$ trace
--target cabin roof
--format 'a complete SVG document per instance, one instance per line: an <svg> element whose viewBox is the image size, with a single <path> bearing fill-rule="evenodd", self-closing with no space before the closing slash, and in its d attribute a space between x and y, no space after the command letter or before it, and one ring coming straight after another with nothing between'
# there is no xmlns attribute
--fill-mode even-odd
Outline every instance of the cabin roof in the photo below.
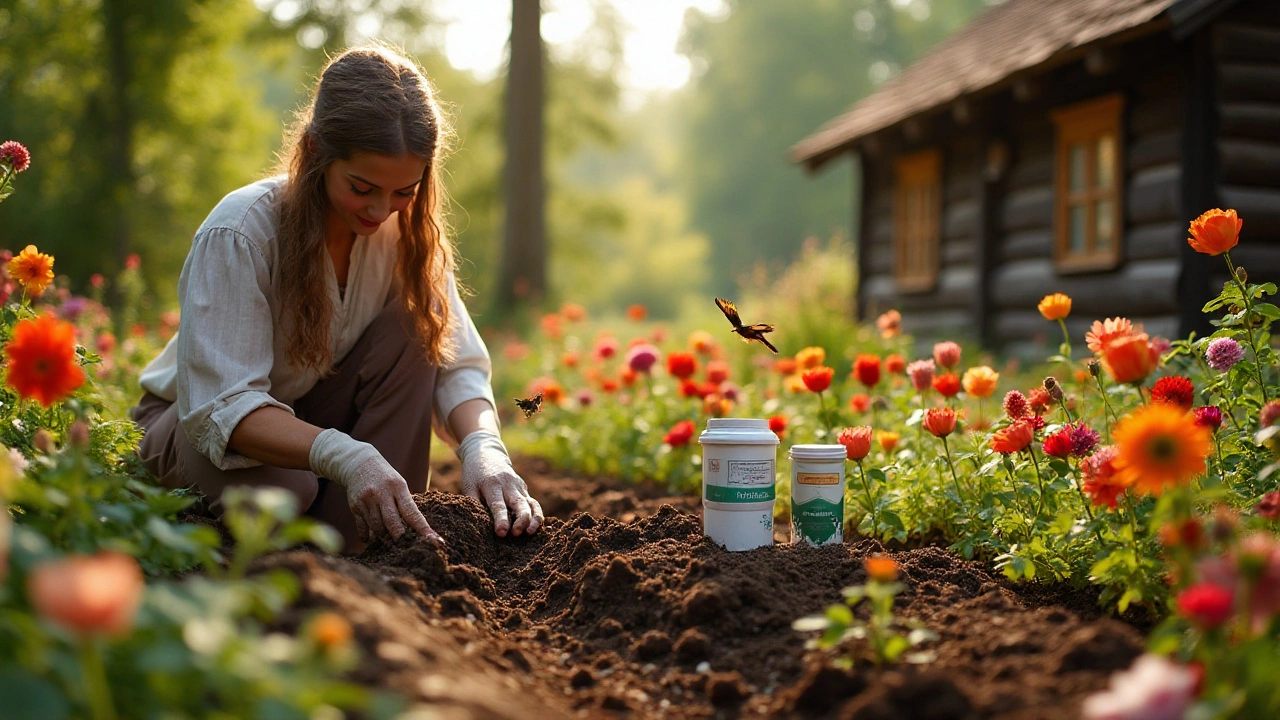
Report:
<svg viewBox="0 0 1280 720"><path fill-rule="evenodd" d="M1235 0L1008 0L987 10L870 95L856 102L850 109L792 147L791 159L814 169L844 151L858 139L922 113L942 107L962 97L989 92L1084 55L1092 46L1120 43L1137 36L1172 27L1178 37L1231 4Z"/></svg>

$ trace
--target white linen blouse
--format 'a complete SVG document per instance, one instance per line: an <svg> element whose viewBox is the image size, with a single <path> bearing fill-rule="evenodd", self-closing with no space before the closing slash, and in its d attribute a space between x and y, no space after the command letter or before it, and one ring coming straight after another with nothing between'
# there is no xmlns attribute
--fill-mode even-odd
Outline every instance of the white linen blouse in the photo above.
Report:
<svg viewBox="0 0 1280 720"><path fill-rule="evenodd" d="M226 448L232 432L245 415L267 405L293 412L290 405L309 391L322 376L313 369L297 370L287 359L288 336L279 330L279 319L287 299L278 297L272 278L277 257L278 199L286 177L277 175L228 193L198 229L180 275L178 293L181 312L179 331L140 375L141 388L178 405L179 420L193 446L223 470L253 467L261 463ZM334 309L330 336L334 364L343 359L390 298L400 229L393 214L372 236L358 237L353 248L345 293L340 293L331 260L325 253L327 290ZM493 404L490 356L461 299L451 274L447 295L454 321L451 329L457 358L438 370L434 390L435 427L449 440L447 419L454 408L467 400L482 398Z"/></svg>

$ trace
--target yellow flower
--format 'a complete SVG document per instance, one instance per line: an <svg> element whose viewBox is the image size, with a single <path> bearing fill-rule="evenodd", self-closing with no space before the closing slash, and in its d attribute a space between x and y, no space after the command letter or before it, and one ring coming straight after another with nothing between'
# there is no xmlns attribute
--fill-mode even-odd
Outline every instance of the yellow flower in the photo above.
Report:
<svg viewBox="0 0 1280 720"><path fill-rule="evenodd" d="M34 245L29 245L9 262L8 270L11 277L21 283L29 295L38 297L43 294L46 288L54 279L53 267L54 261L53 256L39 252Z"/></svg>
<svg viewBox="0 0 1280 720"><path fill-rule="evenodd" d="M987 398L995 392L1000 374L988 366L979 366L967 370L963 376L962 383L966 393L972 397L981 398Z"/></svg>
<svg viewBox="0 0 1280 720"><path fill-rule="evenodd" d="M879 443L885 452L892 452L897 445L900 439L900 434L889 431L878 431L876 435Z"/></svg>
<svg viewBox="0 0 1280 720"><path fill-rule="evenodd" d="M1072 301L1070 297L1062 293L1053 293L1044 297L1038 304L1038 310L1047 320L1054 321L1067 317L1070 313L1072 305Z"/></svg>
<svg viewBox="0 0 1280 720"><path fill-rule="evenodd" d="M790 393L799 393L806 392L807 388L800 373L785 376L783 383L785 390Z"/></svg>
<svg viewBox="0 0 1280 720"><path fill-rule="evenodd" d="M1193 416L1178 406L1162 403L1156 403L1137 410L1119 421L1112 431L1117 451L1113 464L1118 482L1126 486L1136 486L1141 490L1158 495L1166 486L1186 483L1206 470L1205 460L1212 450L1212 440L1208 430L1196 424Z"/></svg>
<svg viewBox="0 0 1280 720"><path fill-rule="evenodd" d="M823 365L825 361L825 350L821 347L813 346L815 347L807 347L799 351L795 357L799 369L804 370L812 369Z"/></svg>

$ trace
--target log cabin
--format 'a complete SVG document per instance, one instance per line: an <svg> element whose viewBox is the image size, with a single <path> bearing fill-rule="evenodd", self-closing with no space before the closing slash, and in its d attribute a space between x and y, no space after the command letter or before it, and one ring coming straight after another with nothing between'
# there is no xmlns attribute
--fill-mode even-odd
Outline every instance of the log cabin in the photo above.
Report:
<svg viewBox="0 0 1280 720"><path fill-rule="evenodd" d="M874 92L794 146L790 158L812 172L841 157L854 156L862 171L854 200L857 232L857 315L869 319L892 307L902 311L905 330L926 337L956 332L1014 352L1057 333L1035 306L1049 292L1066 292L1075 302L1068 324L1078 344L1092 319L1121 315L1143 323L1151 334L1176 337L1208 328L1201 307L1228 277L1223 259L1196 254L1186 243L1189 221L1211 207L1235 208L1244 220L1241 243L1231 255L1254 279L1280 279L1280 0L1010 0L992 7Z"/></svg>

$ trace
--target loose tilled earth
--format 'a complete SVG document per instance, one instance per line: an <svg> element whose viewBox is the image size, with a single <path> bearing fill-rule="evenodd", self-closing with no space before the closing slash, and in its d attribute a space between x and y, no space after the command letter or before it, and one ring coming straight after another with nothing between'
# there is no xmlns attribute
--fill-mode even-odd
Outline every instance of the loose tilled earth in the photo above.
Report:
<svg viewBox="0 0 1280 720"><path fill-rule="evenodd" d="M271 557L264 564L294 570L302 579L303 595L295 621L319 609L334 609L352 621L364 658L353 679L431 705L439 718L822 718L954 720L969 718L1077 718L1083 697L1105 686L1109 673L1127 666L1142 649L1142 634L1129 624L1101 616L1086 593L1008 583L988 568L932 547L895 552L906 588L898 600L898 614L918 619L939 634L933 663L879 669L863 662L850 671L833 666L834 654L805 649L805 635L792 630L791 622L839 600L842 587L863 582L862 558L882 548L869 539L816 549L783 545L730 554L702 537L698 498L664 497L660 489L628 486L607 478L580 478L554 472L542 461L521 459L516 465L549 516L544 530L530 537L497 539L481 504L452 492L458 485L457 464L437 464L432 489L419 499L430 522L449 542L445 551L407 535L396 543L376 544L350 561L298 551Z"/></svg>

